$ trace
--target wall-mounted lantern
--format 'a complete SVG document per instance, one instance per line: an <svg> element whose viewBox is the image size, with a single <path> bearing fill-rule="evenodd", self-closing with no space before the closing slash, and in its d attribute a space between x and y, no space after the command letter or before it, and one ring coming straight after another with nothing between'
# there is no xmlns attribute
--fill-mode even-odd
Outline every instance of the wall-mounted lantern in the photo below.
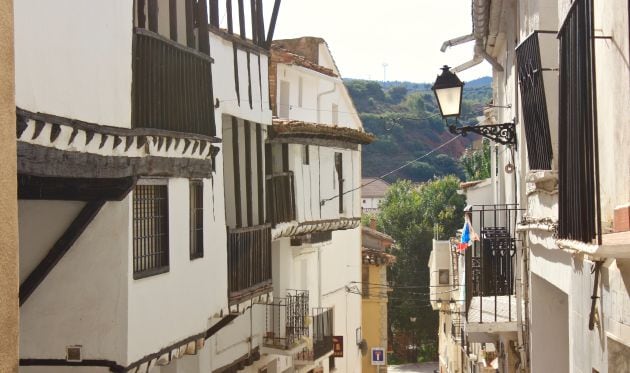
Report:
<svg viewBox="0 0 630 373"><path fill-rule="evenodd" d="M461 108L464 83L452 72L448 66L444 65L442 68L442 74L438 76L432 88L436 98L441 115L445 120L450 117L458 118L461 114ZM516 145L516 134L514 122L492 125L462 126L448 125L449 131L454 134L459 135L466 136L468 132L473 132L502 144L507 144Z"/></svg>

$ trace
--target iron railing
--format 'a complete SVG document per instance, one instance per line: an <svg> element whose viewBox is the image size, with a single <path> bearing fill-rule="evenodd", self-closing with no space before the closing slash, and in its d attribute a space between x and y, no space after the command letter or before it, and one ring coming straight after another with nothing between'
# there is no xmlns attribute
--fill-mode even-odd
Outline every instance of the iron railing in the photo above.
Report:
<svg viewBox="0 0 630 373"><path fill-rule="evenodd" d="M516 256L516 246L519 241L515 236L516 221L521 211L516 204L505 204L501 205L474 205L471 212L472 227L479 230L479 240L465 251L465 271L466 319L470 322L497 322L502 314L512 322L514 295ZM477 311L473 317L470 311L473 297L478 297ZM489 312L492 316L488 317Z"/></svg>
<svg viewBox="0 0 630 373"><path fill-rule="evenodd" d="M544 70L541 61L539 36L543 35L556 34L551 31L535 31L522 42L516 49L519 83L522 102L524 124L528 154L529 167L533 170L547 170L551 168L553 154L551 140L543 74Z"/></svg>
<svg viewBox="0 0 630 373"><path fill-rule="evenodd" d="M312 311L312 323L311 328L312 334L312 348L307 347L298 352L294 357L295 363L313 361L329 353L333 350L333 344L332 340L333 334L333 308L314 308Z"/></svg>
<svg viewBox="0 0 630 373"><path fill-rule="evenodd" d="M271 229L270 225L266 224L252 227L240 228L228 228L228 287L230 303L235 303L250 298L258 293L268 291L271 286L272 277L271 264Z"/></svg>
<svg viewBox="0 0 630 373"><path fill-rule="evenodd" d="M138 27L134 33L133 62L133 71L132 128L152 128L212 136L216 135L215 125L211 66L212 60L209 56L165 38L158 34Z"/></svg>
<svg viewBox="0 0 630 373"><path fill-rule="evenodd" d="M460 316L460 314L453 313L452 315L451 324L451 336L452 340L456 343L461 344L462 340L463 328L463 322Z"/></svg>
<svg viewBox="0 0 630 373"><path fill-rule="evenodd" d="M303 337L308 337L309 331L307 321L309 314L309 295L308 291L294 290L296 291L289 291L286 298L275 299L273 303L266 306L266 333L263 339L263 343L269 347L283 349L290 349L301 341Z"/></svg>
<svg viewBox="0 0 630 373"><path fill-rule="evenodd" d="M559 140L559 210L558 237L586 242L590 242L596 238L601 244L601 219L599 189L598 153L596 98L595 91L596 83L594 49L593 43L594 39L593 7L592 0L575 0L558 34L560 50Z"/></svg>
<svg viewBox="0 0 630 373"><path fill-rule="evenodd" d="M273 227L279 223L292 221L296 219L296 209L294 183L294 177L292 172L284 172L267 176L267 200L268 216Z"/></svg>

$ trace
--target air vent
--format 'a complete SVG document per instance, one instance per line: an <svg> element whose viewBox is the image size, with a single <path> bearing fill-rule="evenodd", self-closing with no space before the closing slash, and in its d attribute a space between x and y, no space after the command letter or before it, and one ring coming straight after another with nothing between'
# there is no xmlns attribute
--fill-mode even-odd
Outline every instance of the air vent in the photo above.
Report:
<svg viewBox="0 0 630 373"><path fill-rule="evenodd" d="M66 351L66 360L69 362L81 362L82 360L81 352L82 346L80 345L77 345L73 346L67 346Z"/></svg>

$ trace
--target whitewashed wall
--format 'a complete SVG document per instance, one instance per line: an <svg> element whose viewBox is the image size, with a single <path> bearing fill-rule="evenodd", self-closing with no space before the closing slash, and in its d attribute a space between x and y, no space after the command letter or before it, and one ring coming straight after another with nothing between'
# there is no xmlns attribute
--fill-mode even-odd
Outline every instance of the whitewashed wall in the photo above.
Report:
<svg viewBox="0 0 630 373"><path fill-rule="evenodd" d="M130 0L68 0L58 1L36 0L15 1L16 105L35 112L42 112L111 126L130 127L131 117L131 74L133 7Z"/></svg>
<svg viewBox="0 0 630 373"><path fill-rule="evenodd" d="M127 359L127 316L128 308L127 275L130 266L127 262L130 220L129 212L130 197L120 202L107 202L89 226L20 309L20 358L65 358L65 346L82 345L82 359L105 359L122 362ZM20 279L24 279L48 251L74 218L81 207L81 203L54 201L21 201L19 203L20 255Z"/></svg>

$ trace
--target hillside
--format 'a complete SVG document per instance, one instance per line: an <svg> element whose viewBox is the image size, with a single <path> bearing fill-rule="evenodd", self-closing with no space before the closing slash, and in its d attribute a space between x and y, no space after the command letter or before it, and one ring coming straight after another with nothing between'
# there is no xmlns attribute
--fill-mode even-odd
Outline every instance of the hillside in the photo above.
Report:
<svg viewBox="0 0 630 373"><path fill-rule="evenodd" d="M424 154L452 138L441 117L430 84L407 82L383 82L347 79L345 83L353 99L364 125L365 130L376 135L377 139L371 145L363 147L363 176L380 176ZM438 152L390 176L387 180L392 181L402 178L418 182L428 180L436 176L454 174L461 178L465 176L458 160L464 150L476 137L472 136L465 138L459 138L443 148ZM491 78L485 77L466 83L463 98L461 123L472 123L482 112L483 106L490 101L492 93Z"/></svg>

